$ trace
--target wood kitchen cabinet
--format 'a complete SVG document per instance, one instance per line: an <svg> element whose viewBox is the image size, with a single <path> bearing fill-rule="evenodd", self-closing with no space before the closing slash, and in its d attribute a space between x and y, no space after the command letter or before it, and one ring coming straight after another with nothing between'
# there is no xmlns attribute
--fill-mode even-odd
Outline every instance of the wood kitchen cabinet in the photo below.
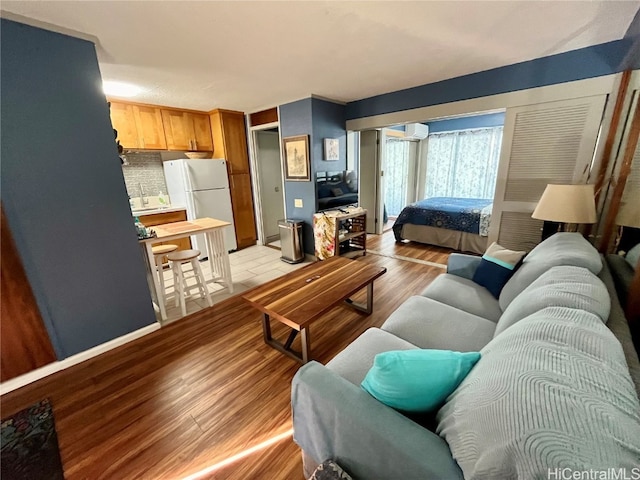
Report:
<svg viewBox="0 0 640 480"><path fill-rule="evenodd" d="M161 115L160 109L147 106L134 105L133 109L139 138L141 144L140 148L149 149L166 149L167 145L165 139L162 116Z"/></svg>
<svg viewBox="0 0 640 480"><path fill-rule="evenodd" d="M122 103L111 102L110 107L110 115L113 128L117 130L117 138L122 146L125 148L140 148L136 124L133 109L133 105Z"/></svg>
<svg viewBox="0 0 640 480"><path fill-rule="evenodd" d="M118 139L123 147L127 149L167 149L166 144L161 113L159 108L148 106L111 101L110 112L113 127L118 131Z"/></svg>
<svg viewBox="0 0 640 480"><path fill-rule="evenodd" d="M238 248L244 248L256 244L256 230L251 183L244 114L240 112L219 109L210 112L210 117L214 148L213 158L223 158L227 161L229 177L230 190Z"/></svg>
<svg viewBox="0 0 640 480"><path fill-rule="evenodd" d="M210 117L214 141L214 151L213 158L225 158L229 165L229 174L246 174L250 172L248 154L244 113L219 109L211 112Z"/></svg>
<svg viewBox="0 0 640 480"><path fill-rule="evenodd" d="M209 119L207 115L177 110L161 109L162 117L167 146L167 150L188 151L213 151L213 143Z"/></svg>
<svg viewBox="0 0 640 480"><path fill-rule="evenodd" d="M244 248L256 244L256 232L251 184L250 174L237 174L229 176L230 190L236 237L238 248Z"/></svg>

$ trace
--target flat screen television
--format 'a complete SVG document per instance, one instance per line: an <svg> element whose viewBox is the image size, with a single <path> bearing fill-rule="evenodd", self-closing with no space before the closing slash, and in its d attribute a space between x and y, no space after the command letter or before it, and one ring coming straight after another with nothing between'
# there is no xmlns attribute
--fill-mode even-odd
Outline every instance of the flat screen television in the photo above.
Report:
<svg viewBox="0 0 640 480"><path fill-rule="evenodd" d="M316 172L316 187L317 211L321 211L337 209L349 206L357 206L359 201L358 192L358 181L357 172L353 170L345 171L332 171Z"/></svg>

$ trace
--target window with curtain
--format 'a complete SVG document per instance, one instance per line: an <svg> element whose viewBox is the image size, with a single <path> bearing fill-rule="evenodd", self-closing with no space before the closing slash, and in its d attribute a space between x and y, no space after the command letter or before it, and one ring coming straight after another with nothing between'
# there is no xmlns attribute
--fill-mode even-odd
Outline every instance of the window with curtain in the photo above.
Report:
<svg viewBox="0 0 640 480"><path fill-rule="evenodd" d="M498 167L503 130L503 126L450 132L436 133L428 135L428 149L426 165L425 197L441 197L480 198L493 199L495 190Z"/></svg>
<svg viewBox="0 0 640 480"><path fill-rule="evenodd" d="M409 142L393 139L386 140L385 161L385 180L384 199L386 211L389 216L397 216L406 204L407 192L409 177Z"/></svg>

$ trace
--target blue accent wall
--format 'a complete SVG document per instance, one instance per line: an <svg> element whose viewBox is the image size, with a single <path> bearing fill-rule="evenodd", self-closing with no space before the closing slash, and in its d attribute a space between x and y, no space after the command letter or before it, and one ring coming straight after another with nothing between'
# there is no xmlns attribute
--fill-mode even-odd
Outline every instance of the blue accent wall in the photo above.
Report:
<svg viewBox="0 0 640 480"><path fill-rule="evenodd" d="M332 102L316 98L312 98L312 111L313 133L314 138L312 160L314 158L315 172L322 171L335 171L346 170L347 166L346 156L347 152L345 122L345 105ZM324 161L324 138L337 138L339 141L339 160L335 161Z"/></svg>
<svg viewBox="0 0 640 480"><path fill-rule="evenodd" d="M346 120L424 107L537 87L573 81L617 73L640 61L636 56L630 59L629 54L637 43L638 37L627 37L622 39L581 49L545 57L441 81L372 97L348 103L346 107Z"/></svg>
<svg viewBox="0 0 640 480"><path fill-rule="evenodd" d="M313 254L314 250L313 240L312 217L315 212L315 190L313 170L314 163L313 152L313 140L312 99L309 98L279 106L279 117L280 129L282 138L301 135L309 135L311 174L311 181L285 181L286 217L290 219L304 221L303 232L303 245L305 252ZM303 208L295 208L294 199L303 199Z"/></svg>
<svg viewBox="0 0 640 480"><path fill-rule="evenodd" d="M468 129L477 128L483 128L500 126L504 126L505 113L493 113L495 114L479 115L435 121L426 123L429 127L429 133L434 133Z"/></svg>
<svg viewBox="0 0 640 480"><path fill-rule="evenodd" d="M62 359L154 323L155 319L145 275L143 259L133 224L105 97L101 90L101 79L94 45L89 42L2 19L0 32L2 65L1 74L1 200L40 311L58 358Z"/></svg>
<svg viewBox="0 0 640 480"><path fill-rule="evenodd" d="M304 252L314 255L313 215L316 211L316 202L315 173L319 171L333 171L346 169L346 152L345 107L346 106L317 98L308 98L280 106L279 113L280 131L283 138L300 135L309 135L311 178L310 182L285 181L286 203L286 217L291 219L304 221L303 235ZM338 138L340 143L340 159L336 161L324 161L324 138ZM295 208L295 199L303 199L303 208Z"/></svg>

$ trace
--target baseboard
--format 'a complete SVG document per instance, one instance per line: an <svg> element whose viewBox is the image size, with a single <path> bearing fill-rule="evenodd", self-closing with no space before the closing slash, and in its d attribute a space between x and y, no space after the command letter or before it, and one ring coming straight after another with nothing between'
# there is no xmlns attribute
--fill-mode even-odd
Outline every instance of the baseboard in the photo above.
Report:
<svg viewBox="0 0 640 480"><path fill-rule="evenodd" d="M0 384L0 396L8 393L52 374L63 370L92 358L144 336L161 328L160 323L156 323L147 326L84 351L60 361L55 362L12 379Z"/></svg>

